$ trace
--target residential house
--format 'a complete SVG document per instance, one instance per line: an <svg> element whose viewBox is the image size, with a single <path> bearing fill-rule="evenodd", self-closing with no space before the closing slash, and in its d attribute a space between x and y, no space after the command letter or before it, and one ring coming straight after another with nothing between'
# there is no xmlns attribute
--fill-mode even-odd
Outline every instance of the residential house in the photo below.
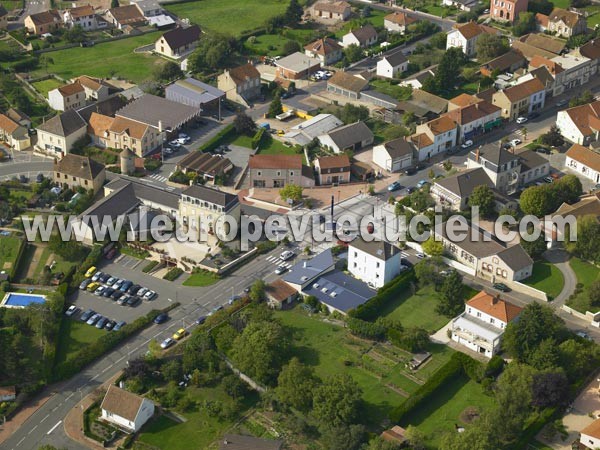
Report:
<svg viewBox="0 0 600 450"><path fill-rule="evenodd" d="M579 440L580 444L589 449L594 450L600 447L600 418L595 420L588 426L581 430Z"/></svg>
<svg viewBox="0 0 600 450"><path fill-rule="evenodd" d="M134 28L146 24L147 20L141 13L139 8L134 4L129 4L129 5L112 8L107 12L106 16L112 25L116 27L117 29L122 30L127 26Z"/></svg>
<svg viewBox="0 0 600 450"><path fill-rule="evenodd" d="M518 153L520 167L519 182L521 187L538 180L549 175L551 166L549 160L543 157L538 153L532 150L525 150L525 151Z"/></svg>
<svg viewBox="0 0 600 450"><path fill-rule="evenodd" d="M399 33L404 34L410 24L416 23L419 20L403 12L394 12L385 16L384 17L384 27L388 32Z"/></svg>
<svg viewBox="0 0 600 450"><path fill-rule="evenodd" d="M30 15L24 19L24 24L25 28L29 34L40 35L48 33L51 33L56 30L63 27L63 21L59 12L54 9Z"/></svg>
<svg viewBox="0 0 600 450"><path fill-rule="evenodd" d="M519 52L514 49L511 49L502 55L495 58L480 66L480 72L483 76L492 77L492 73L513 73L519 69L527 66L527 59Z"/></svg>
<svg viewBox="0 0 600 450"><path fill-rule="evenodd" d="M535 16L536 27L536 31L541 32L545 32L548 28L548 23L549 19L548 15L547 15L540 13L536 13Z"/></svg>
<svg viewBox="0 0 600 450"><path fill-rule="evenodd" d="M449 117L458 125L458 142L462 142L471 139L477 135L487 132L501 125L502 123L501 112L501 108L483 100L461 108L454 109L446 114Z"/></svg>
<svg viewBox="0 0 600 450"><path fill-rule="evenodd" d="M578 55L588 58L596 62L596 67L600 58L600 39L596 38L592 39L574 51Z"/></svg>
<svg viewBox="0 0 600 450"><path fill-rule="evenodd" d="M584 84L588 83L593 76L597 73L597 61L581 56L576 53L570 53L556 56L549 60L542 57L534 57L530 63L530 67L538 67L545 66L552 75L552 95L556 96L560 95L566 91Z"/></svg>
<svg viewBox="0 0 600 450"><path fill-rule="evenodd" d="M85 91L82 85L78 83L71 83L54 89L48 92L48 102L51 108L58 111L67 111L67 110L80 108L86 105Z"/></svg>
<svg viewBox="0 0 600 450"><path fill-rule="evenodd" d="M43 151L59 157L69 153L74 143L78 140L86 135L87 124L79 114L75 110L71 109L47 120L36 128L38 140L36 147Z"/></svg>
<svg viewBox="0 0 600 450"><path fill-rule="evenodd" d="M203 113L219 111L220 106L220 102L224 100L226 94L221 90L210 85L202 82L193 78L187 78L182 80L178 80L170 84L165 87L165 98L169 100L200 109Z"/></svg>
<svg viewBox="0 0 600 450"><path fill-rule="evenodd" d="M282 279L289 285L298 291L301 291L319 277L324 274L333 270L335 265L335 262L331 253L331 249L327 249L310 259L300 261L293 265L285 274Z"/></svg>
<svg viewBox="0 0 600 450"><path fill-rule="evenodd" d="M548 17L548 25L547 29L549 32L554 33L558 36L568 38L576 35L585 33L587 29L587 23L585 18L583 15L573 11L569 11L561 8L554 8Z"/></svg>
<svg viewBox="0 0 600 450"><path fill-rule="evenodd" d="M509 22L513 23L517 21L518 17L521 12L526 12L528 7L528 0L492 0L490 6L490 17L495 20Z"/></svg>
<svg viewBox="0 0 600 450"><path fill-rule="evenodd" d="M512 41L511 46L512 49L522 54L527 60L531 60L534 56L542 56L545 58L550 59L557 55L549 51L515 39Z"/></svg>
<svg viewBox="0 0 600 450"><path fill-rule="evenodd" d="M111 92L111 88L102 80L84 75L78 77L71 80L71 83L82 85L84 92L86 102L94 102L106 100Z"/></svg>
<svg viewBox="0 0 600 450"><path fill-rule="evenodd" d="M327 1L319 1L313 5L311 17L317 21L326 24L331 24L342 21L346 21L351 15L351 8L350 4L344 1L335 1L331 2Z"/></svg>
<svg viewBox="0 0 600 450"><path fill-rule="evenodd" d="M343 58L342 47L337 41L328 37L324 37L308 44L304 47L305 51L305 54L311 58L318 58L323 66L333 65Z"/></svg>
<svg viewBox="0 0 600 450"><path fill-rule="evenodd" d="M163 136L156 127L120 116L114 118L100 114L92 113L88 127L88 132L94 144L100 147L118 149L130 149L137 157L143 157L162 144L163 140Z"/></svg>
<svg viewBox="0 0 600 450"><path fill-rule="evenodd" d="M153 402L146 398L137 395L115 386L111 384L108 389L100 407L101 411L101 418L128 433L137 433L141 428L154 414L155 407Z"/></svg>
<svg viewBox="0 0 600 450"><path fill-rule="evenodd" d="M283 441L254 437L245 435L229 434L225 434L219 446L219 450L283 450Z"/></svg>
<svg viewBox="0 0 600 450"><path fill-rule="evenodd" d="M227 158L220 155L216 155L206 152L195 151L190 153L177 162L176 168L184 173L194 173L201 176L207 180L214 180L217 178L225 178L234 168L233 163Z"/></svg>
<svg viewBox="0 0 600 450"><path fill-rule="evenodd" d="M296 52L292 54L280 59L275 62L276 68L276 76L280 78L294 80L306 78L318 71L321 66L321 60L318 58L313 58L300 52Z"/></svg>
<svg viewBox="0 0 600 450"><path fill-rule="evenodd" d="M497 35L499 31L493 28L473 22L469 22L464 24L457 24L454 29L449 32L448 31L446 48L458 47L462 49L464 54L472 58L475 54L475 46L478 39L485 33Z"/></svg>
<svg viewBox="0 0 600 450"><path fill-rule="evenodd" d="M546 91L544 84L539 79L535 78L497 92L492 97L492 103L501 108L501 116L509 120L515 120L520 116L526 116L530 114L534 111L544 108Z"/></svg>
<svg viewBox="0 0 600 450"><path fill-rule="evenodd" d="M497 190L504 194L512 194L518 189L520 178L520 164L518 155L508 151L497 144L487 144L469 152L467 159L467 168L483 168Z"/></svg>
<svg viewBox="0 0 600 450"><path fill-rule="evenodd" d="M385 56L377 62L376 75L382 77L392 79L397 78L399 74L405 72L408 68L408 59L404 55L402 51L398 51L390 55Z"/></svg>
<svg viewBox="0 0 600 450"><path fill-rule="evenodd" d="M15 401L16 399L16 387L14 386L4 386L0 387L0 402L8 402Z"/></svg>
<svg viewBox="0 0 600 450"><path fill-rule="evenodd" d="M420 89L414 89L410 99L398 102L398 109L407 112L411 112L420 119L431 120L435 119L448 110L448 100Z"/></svg>
<svg viewBox="0 0 600 450"><path fill-rule="evenodd" d="M357 151L372 144L374 140L374 136L368 126L362 121L357 122L342 126L319 136L318 139L321 145L330 149L337 153L347 150Z"/></svg>
<svg viewBox="0 0 600 450"><path fill-rule="evenodd" d="M481 259L480 271L478 276L489 280L493 283L498 282L506 282L520 281L527 278L532 275L533 269L533 261L528 254L520 244L516 244L499 251L495 254L491 254L486 256Z"/></svg>
<svg viewBox="0 0 600 450"><path fill-rule="evenodd" d="M600 193L596 190L595 193L581 196L576 203L571 204L564 202L551 216L552 229L544 229L546 236L551 236L552 240L548 248L554 247L559 242L564 242L565 234L570 231L569 227L561 227L557 226L560 220L568 217L572 217L576 220L585 216L594 216L600 219Z"/></svg>
<svg viewBox="0 0 600 450"><path fill-rule="evenodd" d="M401 257L401 252L399 248L385 241L379 240L375 240L368 242L360 238L352 240L348 247L348 271L357 278L365 282L370 286L377 289L389 282L400 273Z"/></svg>
<svg viewBox="0 0 600 450"><path fill-rule="evenodd" d="M421 89L423 87L423 83L428 79L434 76L435 74L433 70L426 70L407 78L399 83L402 86L411 86L415 90Z"/></svg>
<svg viewBox="0 0 600 450"><path fill-rule="evenodd" d="M455 8L464 11L470 11L478 4L478 0L442 0L442 5Z"/></svg>
<svg viewBox="0 0 600 450"><path fill-rule="evenodd" d="M31 147L31 142L27 128L19 124L4 114L0 114L0 139L7 145L15 150L21 151Z"/></svg>
<svg viewBox="0 0 600 450"><path fill-rule="evenodd" d="M265 286L265 294L267 305L273 309L281 309L286 305L291 304L298 294L296 290L284 281L282 279L278 279Z"/></svg>
<svg viewBox="0 0 600 450"><path fill-rule="evenodd" d="M456 123L449 116L442 116L438 118L416 127L416 133L410 137L411 142L417 147L418 161L423 161L448 150L455 147L458 142L458 128Z"/></svg>
<svg viewBox="0 0 600 450"><path fill-rule="evenodd" d="M383 169L389 172L397 172L413 166L413 160L416 149L413 143L403 138L399 138L394 140L383 143L374 147L372 158L373 162Z"/></svg>
<svg viewBox="0 0 600 450"><path fill-rule="evenodd" d="M350 161L347 155L343 154L342 155L317 157L314 162L314 166L319 185L336 185L350 182L350 170L351 166Z"/></svg>
<svg viewBox="0 0 600 450"><path fill-rule="evenodd" d="M600 101L595 101L591 103L570 108L558 112L557 117L556 124L564 138L570 142L582 145L588 145L592 142L597 141L600 136Z"/></svg>
<svg viewBox="0 0 600 450"><path fill-rule="evenodd" d="M137 7L142 15L148 19L160 16L164 14L164 11L160 4L157 0L137 0L133 2Z"/></svg>
<svg viewBox="0 0 600 450"><path fill-rule="evenodd" d="M218 88L225 92L227 99L245 104L260 95L261 90L260 73L252 64L248 63L225 71L218 76Z"/></svg>
<svg viewBox="0 0 600 450"><path fill-rule="evenodd" d="M222 216L227 215L231 217L239 224L241 213L240 203L237 195L206 186L198 185L193 185L182 191L179 207L179 216L188 228L198 233L201 240L204 233L212 234L216 231L217 221Z"/></svg>
<svg viewBox="0 0 600 450"><path fill-rule="evenodd" d="M600 154L595 151L578 144L573 144L566 153L565 167L576 172L595 183L600 183Z"/></svg>
<svg viewBox="0 0 600 450"><path fill-rule="evenodd" d="M54 182L64 187L72 190L76 190L81 187L87 190L92 190L95 195L101 189L106 177L104 165L88 157L72 154L67 154L60 160L55 159L54 165L53 176Z"/></svg>
<svg viewBox="0 0 600 450"><path fill-rule="evenodd" d="M517 319L523 309L501 298L498 294L492 295L482 290L465 304L465 312L453 320L450 327L452 340L465 347L488 358L494 356L500 349L502 335L508 324Z"/></svg>
<svg viewBox="0 0 600 450"><path fill-rule="evenodd" d="M164 33L155 43L154 49L156 53L160 54L169 58L178 59L190 53L197 47L201 33L199 25L193 25L188 27L183 27L179 26Z"/></svg>
<svg viewBox="0 0 600 450"><path fill-rule="evenodd" d="M21 111L14 108L9 108L6 113L7 117L27 129L31 129L31 121L30 117Z"/></svg>
<svg viewBox="0 0 600 450"><path fill-rule="evenodd" d="M289 184L293 184L304 187L313 187L315 183L313 174L311 169L302 164L303 157L300 155L266 155L258 154L256 155L251 155L248 163L249 183L251 188L281 188Z"/></svg>
<svg viewBox="0 0 600 450"><path fill-rule="evenodd" d="M448 110L449 112L457 109L461 109L480 102L484 100L474 95L463 93L449 100L448 101Z"/></svg>
<svg viewBox="0 0 600 450"><path fill-rule="evenodd" d="M4 6L0 4L0 30L6 30L8 25L8 16L9 16L8 12Z"/></svg>
<svg viewBox="0 0 600 450"><path fill-rule="evenodd" d="M487 186L490 188L496 188L483 168L474 168L435 181L430 190L431 195L438 205L451 210L458 211L466 210L469 205L469 199L474 189L479 186Z"/></svg>
<svg viewBox="0 0 600 450"><path fill-rule="evenodd" d="M312 296L316 297L318 301L325 305L331 313L336 311L341 314L345 315L351 310L367 302L377 294L376 290L372 288L366 283L355 278L339 270L333 270L322 275L302 289L303 296Z"/></svg>
<svg viewBox="0 0 600 450"><path fill-rule="evenodd" d="M92 31L97 29L106 27L106 21L99 19L93 7L90 4L72 8L63 11L63 19L64 23L67 28L72 28L79 25L84 31Z"/></svg>
<svg viewBox="0 0 600 450"><path fill-rule="evenodd" d="M285 139L295 144L304 146L320 136L343 125L343 122L335 116L331 114L319 114L309 119L298 125L293 126L283 137Z"/></svg>
<svg viewBox="0 0 600 450"><path fill-rule="evenodd" d="M343 47L347 47L351 45L356 45L360 47L366 48L372 46L377 42L378 36L377 32L371 24L367 24L358 29L352 30L343 36L341 43Z"/></svg>
<svg viewBox="0 0 600 450"><path fill-rule="evenodd" d="M337 71L327 82L327 91L347 98L356 100L360 98L360 93L368 87L368 81L343 71Z"/></svg>
<svg viewBox="0 0 600 450"><path fill-rule="evenodd" d="M545 34L532 33L527 35L526 35L512 41L511 47L522 53L526 58L530 60L536 55L545 57L549 59L564 53L566 45L565 41L554 38Z"/></svg>

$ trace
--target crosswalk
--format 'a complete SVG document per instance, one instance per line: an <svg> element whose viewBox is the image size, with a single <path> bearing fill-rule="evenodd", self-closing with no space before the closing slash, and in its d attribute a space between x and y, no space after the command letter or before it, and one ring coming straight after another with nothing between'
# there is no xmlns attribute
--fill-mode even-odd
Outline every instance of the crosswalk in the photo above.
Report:
<svg viewBox="0 0 600 450"><path fill-rule="evenodd" d="M149 176L149 178L150 178L157 181L165 183L168 179L168 178L162 175L158 174L157 174L156 173Z"/></svg>
<svg viewBox="0 0 600 450"><path fill-rule="evenodd" d="M279 257L272 255L271 255L266 258L266 260L272 263L277 266L282 266L288 269L292 267L294 265L291 263L282 261Z"/></svg>

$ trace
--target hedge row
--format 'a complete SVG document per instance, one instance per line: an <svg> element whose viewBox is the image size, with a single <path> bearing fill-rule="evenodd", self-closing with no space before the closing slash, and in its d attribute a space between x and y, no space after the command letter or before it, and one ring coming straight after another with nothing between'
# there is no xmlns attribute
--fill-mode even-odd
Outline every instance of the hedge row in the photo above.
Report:
<svg viewBox="0 0 600 450"><path fill-rule="evenodd" d="M257 149L259 146L265 132L265 128L259 128L257 132L255 134L251 142L252 149Z"/></svg>
<svg viewBox="0 0 600 450"><path fill-rule="evenodd" d="M218 133L199 148L199 151L204 152L209 152L221 145L224 140L228 138L233 137L235 133L235 129L232 123L226 126Z"/></svg>
<svg viewBox="0 0 600 450"><path fill-rule="evenodd" d="M159 263L158 261L150 261L142 268L142 272L144 273L148 273L154 269Z"/></svg>
<svg viewBox="0 0 600 450"><path fill-rule="evenodd" d="M132 323L126 325L119 331L107 333L94 342L87 346L82 347L76 354L56 366L54 372L54 381L57 381L69 378L79 372L86 366L91 363L104 354L116 347L116 345L132 336L134 334L150 325L156 316L161 313L165 313L180 305L177 301L168 307L161 310L152 310L145 315L138 318Z"/></svg>
<svg viewBox="0 0 600 450"><path fill-rule="evenodd" d="M184 271L180 268L179 267L175 267L171 269L163 276L163 280L164 279L168 281L173 281L177 279Z"/></svg>
<svg viewBox="0 0 600 450"><path fill-rule="evenodd" d="M413 268L402 273L391 281L378 290L377 295L365 303L352 310L348 313L350 317L354 317L363 320L373 320L378 317L383 307L389 302L394 300L404 291L409 289L410 283L414 281L415 276Z"/></svg>

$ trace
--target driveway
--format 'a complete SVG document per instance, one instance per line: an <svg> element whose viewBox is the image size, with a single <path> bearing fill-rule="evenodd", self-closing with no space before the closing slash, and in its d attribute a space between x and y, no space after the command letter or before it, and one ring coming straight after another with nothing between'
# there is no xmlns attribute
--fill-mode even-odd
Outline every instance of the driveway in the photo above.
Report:
<svg viewBox="0 0 600 450"><path fill-rule="evenodd" d="M570 256L565 250L559 249L553 249L545 252L543 256L549 262L555 265L560 270L563 275L564 281L564 285L561 292L551 303L555 308L560 308L575 290L577 282L577 278L569 263Z"/></svg>

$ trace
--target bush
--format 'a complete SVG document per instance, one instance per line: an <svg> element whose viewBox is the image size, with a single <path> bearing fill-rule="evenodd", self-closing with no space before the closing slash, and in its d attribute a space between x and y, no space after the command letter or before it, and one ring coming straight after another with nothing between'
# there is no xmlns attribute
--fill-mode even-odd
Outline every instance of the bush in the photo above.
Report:
<svg viewBox="0 0 600 450"><path fill-rule="evenodd" d="M376 340L380 340L384 338L387 330L385 326L380 323L369 322L356 318L349 318L347 323L349 331L354 335L369 339Z"/></svg>
<svg viewBox="0 0 600 450"><path fill-rule="evenodd" d="M153 171L157 169L162 166L162 161L154 158L146 158L144 161L144 168L149 171Z"/></svg>
<svg viewBox="0 0 600 450"><path fill-rule="evenodd" d="M170 281L174 281L175 280L184 272L182 268L176 267L175 267L171 269L163 276L163 279Z"/></svg>
<svg viewBox="0 0 600 450"><path fill-rule="evenodd" d="M159 263L158 261L150 261L142 268L142 272L144 273L148 273L154 269Z"/></svg>
<svg viewBox="0 0 600 450"><path fill-rule="evenodd" d="M385 304L397 298L399 294L409 288L410 283L414 281L415 274L413 269L404 272L378 290L377 295L365 303L348 312L348 316L368 321L376 319L379 315Z"/></svg>
<svg viewBox="0 0 600 450"><path fill-rule="evenodd" d="M231 137L234 137L235 133L235 129L232 123L227 126L199 148L199 151L206 152L211 151L221 145L224 140Z"/></svg>
<svg viewBox="0 0 600 450"><path fill-rule="evenodd" d="M265 128L259 128L259 129L254 136L251 142L252 149L257 149L263 137L265 130Z"/></svg>

